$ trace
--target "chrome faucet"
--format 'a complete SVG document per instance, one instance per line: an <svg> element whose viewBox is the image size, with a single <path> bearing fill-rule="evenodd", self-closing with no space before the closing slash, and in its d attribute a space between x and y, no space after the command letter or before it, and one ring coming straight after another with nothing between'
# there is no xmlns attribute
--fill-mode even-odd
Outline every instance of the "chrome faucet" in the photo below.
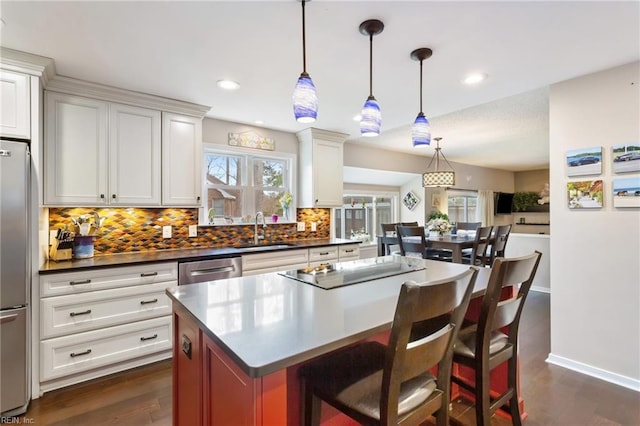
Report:
<svg viewBox="0 0 640 426"><path fill-rule="evenodd" d="M258 211L255 216L254 229L254 244L257 245L259 244L259 241L265 238L264 233L264 229L266 226L265 218L263 213L259 211ZM262 223L263 231L262 235L259 235L258 230L258 218L261 217L262 219Z"/></svg>

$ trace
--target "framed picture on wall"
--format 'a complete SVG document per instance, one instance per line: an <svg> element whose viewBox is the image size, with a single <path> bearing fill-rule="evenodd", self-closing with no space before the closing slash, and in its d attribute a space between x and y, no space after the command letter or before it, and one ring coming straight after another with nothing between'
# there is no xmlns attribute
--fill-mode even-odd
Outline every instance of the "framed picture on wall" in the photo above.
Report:
<svg viewBox="0 0 640 426"><path fill-rule="evenodd" d="M602 173L602 147L592 147L590 148L581 148L567 151L566 156L567 172L567 176L598 175Z"/></svg>
<svg viewBox="0 0 640 426"><path fill-rule="evenodd" d="M640 172L640 142L635 142L622 145L614 145L612 148L612 155L613 169L614 173L636 172Z"/></svg>
<svg viewBox="0 0 640 426"><path fill-rule="evenodd" d="M569 209L588 209L603 208L603 180L594 180L592 181L585 181L567 182L567 189L568 205Z"/></svg>
<svg viewBox="0 0 640 426"><path fill-rule="evenodd" d="M613 207L640 207L640 177L629 177L631 178L615 179L613 181Z"/></svg>
<svg viewBox="0 0 640 426"><path fill-rule="evenodd" d="M435 193L433 194L432 195L432 207L439 209L441 205L441 194L439 193Z"/></svg>
<svg viewBox="0 0 640 426"><path fill-rule="evenodd" d="M420 201L418 197L411 191L408 191L403 198L403 203L409 210L413 210L417 205Z"/></svg>

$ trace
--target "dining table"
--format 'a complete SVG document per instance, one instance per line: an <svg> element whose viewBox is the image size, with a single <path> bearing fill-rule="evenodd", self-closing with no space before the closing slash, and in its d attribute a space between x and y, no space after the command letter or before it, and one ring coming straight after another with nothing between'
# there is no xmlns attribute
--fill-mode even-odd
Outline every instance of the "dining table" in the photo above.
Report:
<svg viewBox="0 0 640 426"><path fill-rule="evenodd" d="M436 236L430 233L425 233L429 248L450 250L452 253L452 262L457 263L462 263L462 259L463 249L472 248L475 240L475 233L464 233L440 235ZM398 239L396 235L377 235L377 252L378 256L383 256L387 255L387 245L398 245Z"/></svg>

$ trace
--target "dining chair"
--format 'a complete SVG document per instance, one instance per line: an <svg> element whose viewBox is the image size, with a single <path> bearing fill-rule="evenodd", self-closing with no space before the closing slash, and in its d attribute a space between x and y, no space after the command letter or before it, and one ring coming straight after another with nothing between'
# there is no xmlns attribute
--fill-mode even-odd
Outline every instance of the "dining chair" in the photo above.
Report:
<svg viewBox="0 0 640 426"><path fill-rule="evenodd" d="M505 257L505 252L506 246L512 225L503 225L495 227L495 229L490 249L490 261L489 259L490 264L493 264L494 259L498 257Z"/></svg>
<svg viewBox="0 0 640 426"><path fill-rule="evenodd" d="M452 381L475 395L476 426L491 425L490 418L498 408L510 413L514 425L521 426L521 416L519 404L518 373L517 369L518 359L518 330L521 314L542 254L537 251L529 255L507 259L500 257L496 259L492 267L486 291L482 299L480 314L477 323L469 324L465 322L454 345L454 363L458 363L474 369L475 382L470 384L466 379L453 375ZM507 361L507 389L499 396L490 395L490 371ZM520 285L516 296L505 300L499 300L503 287Z"/></svg>
<svg viewBox="0 0 640 426"><path fill-rule="evenodd" d="M488 266L490 263L490 257L488 254L488 249L491 239L493 227L491 226L477 228L473 246L469 252L464 252L463 250L462 262L467 264L483 266Z"/></svg>
<svg viewBox="0 0 640 426"><path fill-rule="evenodd" d="M400 254L400 250L398 244L394 244L389 241L394 241L392 237L396 237L396 226L400 225L405 226L418 226L418 222L403 222L399 223L381 223L382 236L384 240L385 248L385 255L396 254Z"/></svg>
<svg viewBox="0 0 640 426"><path fill-rule="evenodd" d="M434 414L438 426L449 425L449 403L452 357L452 346L467 308L478 271L476 267L470 267L467 271L446 279L419 284L413 281L404 282L400 289L388 343L363 342L313 361L301 367L303 410L304 425L319 425L321 417L321 401L327 403L361 424L391 425L404 424L418 425ZM431 372L437 365L436 377Z"/></svg>
<svg viewBox="0 0 640 426"><path fill-rule="evenodd" d="M482 222L457 222L456 225L457 230L465 230L476 231L482 224Z"/></svg>
<svg viewBox="0 0 640 426"><path fill-rule="evenodd" d="M404 256L422 257L424 259L447 261L453 260L450 254L441 250L435 250L429 247L430 244L426 238L424 226L400 226L396 226L396 231L401 255Z"/></svg>

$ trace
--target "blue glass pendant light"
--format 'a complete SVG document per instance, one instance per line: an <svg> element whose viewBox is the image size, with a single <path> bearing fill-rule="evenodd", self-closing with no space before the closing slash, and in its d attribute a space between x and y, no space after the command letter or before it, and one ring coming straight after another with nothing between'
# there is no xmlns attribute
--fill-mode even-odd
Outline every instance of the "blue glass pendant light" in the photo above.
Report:
<svg viewBox="0 0 640 426"><path fill-rule="evenodd" d="M310 123L316 121L318 106L318 100L315 86L310 76L306 71L306 45L305 22L305 2L311 0L302 0L302 33L303 55L303 71L300 76L295 87L293 95L293 108L295 117L298 122L305 123Z"/></svg>
<svg viewBox="0 0 640 426"><path fill-rule="evenodd" d="M382 32L385 26L381 21L373 19L362 22L359 27L359 31L364 35L368 35L370 43L370 93L365 103L361 113L360 129L362 136L368 137L379 136L381 127L381 113L379 104L373 95L372 84L372 55L373 51L372 47L373 36Z"/></svg>
<svg viewBox="0 0 640 426"><path fill-rule="evenodd" d="M431 134L430 125L422 110L422 97L423 87L422 83L423 65L423 61L432 56L432 50L428 48L420 48L413 51L410 56L414 60L420 60L420 110L414 122L412 129L412 139L414 147L428 146L431 142Z"/></svg>

